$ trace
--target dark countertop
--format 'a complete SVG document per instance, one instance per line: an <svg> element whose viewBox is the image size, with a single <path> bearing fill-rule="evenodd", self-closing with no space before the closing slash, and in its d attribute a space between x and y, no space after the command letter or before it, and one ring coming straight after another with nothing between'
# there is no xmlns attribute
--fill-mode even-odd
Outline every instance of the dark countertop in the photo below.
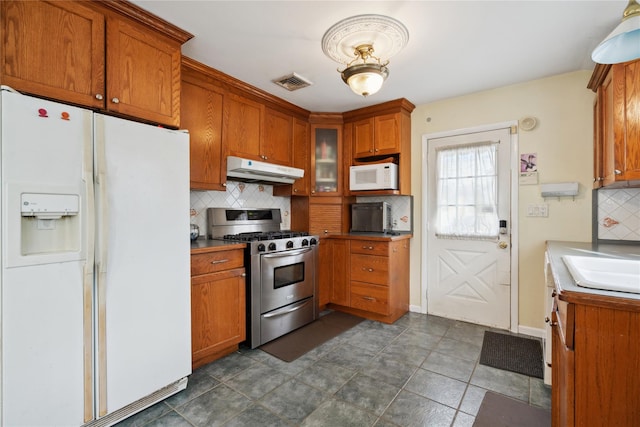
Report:
<svg viewBox="0 0 640 427"><path fill-rule="evenodd" d="M352 232L348 233L337 233L329 234L325 236L319 236L325 238L360 240L369 240L392 241L411 239L413 236L410 232L398 232L398 234L383 233L363 232Z"/></svg>
<svg viewBox="0 0 640 427"><path fill-rule="evenodd" d="M640 245L624 244L604 244L580 242L552 241L547 241L547 255L551 268L550 272L560 295L560 300L570 301L575 298L585 303L585 298L591 299L595 302L609 302L614 300L626 300L634 305L640 305L640 294L593 289L579 286L578 287L561 257L567 255L640 260Z"/></svg>
<svg viewBox="0 0 640 427"><path fill-rule="evenodd" d="M212 240L201 237L196 240L191 242L191 254L205 253L219 251L234 249L242 249L246 248L246 243L231 242L219 240Z"/></svg>

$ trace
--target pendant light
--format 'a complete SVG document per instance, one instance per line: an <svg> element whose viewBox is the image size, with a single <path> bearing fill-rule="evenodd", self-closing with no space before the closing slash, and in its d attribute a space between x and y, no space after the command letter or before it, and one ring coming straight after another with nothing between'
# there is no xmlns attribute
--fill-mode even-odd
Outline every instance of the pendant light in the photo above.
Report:
<svg viewBox="0 0 640 427"><path fill-rule="evenodd" d="M592 60L597 63L604 64L612 64L625 62L640 58L640 5L634 0L630 0L623 13L622 21L596 48L592 54Z"/></svg>

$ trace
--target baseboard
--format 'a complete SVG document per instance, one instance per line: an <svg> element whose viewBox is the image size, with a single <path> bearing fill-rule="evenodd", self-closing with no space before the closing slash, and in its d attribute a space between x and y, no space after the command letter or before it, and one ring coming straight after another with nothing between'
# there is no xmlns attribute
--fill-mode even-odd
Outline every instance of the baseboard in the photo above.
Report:
<svg viewBox="0 0 640 427"><path fill-rule="evenodd" d="M409 307L409 311L419 313L426 314L426 310L424 311L423 311L421 306L419 305L410 305Z"/></svg>
<svg viewBox="0 0 640 427"><path fill-rule="evenodd" d="M544 329L535 328L526 326L519 325L518 328L518 333L521 334L527 335L540 338L546 338L546 333Z"/></svg>

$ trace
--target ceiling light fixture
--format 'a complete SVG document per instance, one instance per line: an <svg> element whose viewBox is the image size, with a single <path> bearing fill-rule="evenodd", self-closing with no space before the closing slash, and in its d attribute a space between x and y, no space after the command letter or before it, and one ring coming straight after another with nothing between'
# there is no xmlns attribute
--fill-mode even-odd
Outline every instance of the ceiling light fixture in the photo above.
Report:
<svg viewBox="0 0 640 427"><path fill-rule="evenodd" d="M622 21L595 49L592 54L592 60L597 63L606 64L612 64L625 62L640 58L640 5L634 0L630 0L623 13Z"/></svg>
<svg viewBox="0 0 640 427"><path fill-rule="evenodd" d="M332 59L341 64L347 64L343 71L338 68L344 82L348 85L354 93L366 97L379 91L389 74L388 68L389 58L401 50L408 41L408 31L399 21L382 15L359 15L340 21L329 29L322 38L322 47L325 54Z"/></svg>

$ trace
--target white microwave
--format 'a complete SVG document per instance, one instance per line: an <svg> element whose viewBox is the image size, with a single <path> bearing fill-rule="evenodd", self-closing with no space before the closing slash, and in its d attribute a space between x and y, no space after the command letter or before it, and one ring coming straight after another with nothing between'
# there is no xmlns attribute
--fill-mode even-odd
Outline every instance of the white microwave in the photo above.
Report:
<svg viewBox="0 0 640 427"><path fill-rule="evenodd" d="M350 166L350 176L349 187L351 191L372 190L385 190L387 189L398 190L398 168L396 164L392 163L376 163L378 164Z"/></svg>

